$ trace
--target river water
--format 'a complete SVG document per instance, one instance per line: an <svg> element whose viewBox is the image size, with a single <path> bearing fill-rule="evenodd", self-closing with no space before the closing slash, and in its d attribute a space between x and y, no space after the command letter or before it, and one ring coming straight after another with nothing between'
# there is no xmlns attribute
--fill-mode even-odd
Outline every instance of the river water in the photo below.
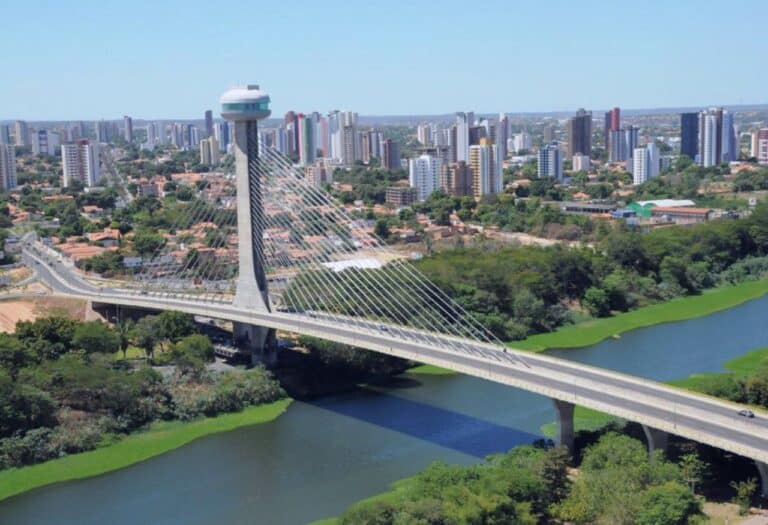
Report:
<svg viewBox="0 0 768 525"><path fill-rule="evenodd" d="M555 420L553 407L547 398L470 377L407 375L390 387L332 396L313 402L296 402L276 421L207 437L140 464L93 478L44 487L0 503L0 525L127 525L300 524L339 514L351 503L385 490L391 482L414 474L434 460L465 464L541 437L540 426ZM550 354L658 380L681 378L693 373L721 371L723 362L753 349L768 346L768 295L747 303L706 317L638 330L584 349L555 351Z"/></svg>

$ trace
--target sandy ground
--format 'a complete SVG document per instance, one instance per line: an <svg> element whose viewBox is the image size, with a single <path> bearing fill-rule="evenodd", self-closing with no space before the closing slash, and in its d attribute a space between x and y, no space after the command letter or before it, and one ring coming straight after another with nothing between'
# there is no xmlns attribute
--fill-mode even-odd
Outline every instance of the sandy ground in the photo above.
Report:
<svg viewBox="0 0 768 525"><path fill-rule="evenodd" d="M737 505L730 503L718 503L706 502L703 507L704 512L709 518L709 524L714 525L763 525L768 524L768 515L753 514L749 516L739 516ZM758 512L756 508L752 512Z"/></svg>
<svg viewBox="0 0 768 525"><path fill-rule="evenodd" d="M13 299L5 301L0 301L0 331L11 333L15 330L15 325L17 321L33 320L39 317L58 315L81 320L86 319L86 301L42 296L28 299Z"/></svg>

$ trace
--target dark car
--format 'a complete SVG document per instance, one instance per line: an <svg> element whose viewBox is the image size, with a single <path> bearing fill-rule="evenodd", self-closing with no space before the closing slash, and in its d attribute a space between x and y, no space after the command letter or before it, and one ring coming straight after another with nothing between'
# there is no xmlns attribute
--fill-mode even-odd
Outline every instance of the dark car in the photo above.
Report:
<svg viewBox="0 0 768 525"><path fill-rule="evenodd" d="M755 415L752 411L747 409L743 409L738 412L738 415L748 418L753 418L756 416Z"/></svg>

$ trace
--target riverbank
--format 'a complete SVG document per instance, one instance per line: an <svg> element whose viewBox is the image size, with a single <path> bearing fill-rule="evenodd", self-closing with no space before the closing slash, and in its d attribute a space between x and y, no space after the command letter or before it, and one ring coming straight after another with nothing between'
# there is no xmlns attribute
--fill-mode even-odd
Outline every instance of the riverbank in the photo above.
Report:
<svg viewBox="0 0 768 525"><path fill-rule="evenodd" d="M0 501L26 491L54 483L79 479L98 475L129 466L180 447L194 440L212 434L229 431L241 427L273 421L286 410L292 399L283 399L272 403L249 407L240 412L224 414L214 417L185 422L175 421L163 421L154 423L145 431L129 435L114 444L91 451L75 454L36 465L0 471Z"/></svg>
<svg viewBox="0 0 768 525"><path fill-rule="evenodd" d="M588 347L610 337L616 337L625 332L658 324L685 320L703 316L727 309L760 297L768 292L768 278L758 281L749 281L733 285L706 290L700 295L684 297L619 314L606 318L592 319L574 325L570 325L553 332L531 336L524 340L511 342L508 346L523 350L542 352L549 349Z"/></svg>

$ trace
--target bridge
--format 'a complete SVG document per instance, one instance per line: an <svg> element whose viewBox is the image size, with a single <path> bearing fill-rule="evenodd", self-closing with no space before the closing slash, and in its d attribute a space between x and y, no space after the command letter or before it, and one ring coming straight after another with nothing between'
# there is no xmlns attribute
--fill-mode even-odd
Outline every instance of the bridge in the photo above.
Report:
<svg viewBox="0 0 768 525"><path fill-rule="evenodd" d="M222 114L235 125L236 203L227 198L227 189L197 185L204 198L185 207L177 218L168 242L142 261L141 269L128 278L108 280L94 279L77 270L50 247L27 236L21 258L56 295L88 300L92 303L155 311L172 310L232 321L236 338L251 349L255 360L270 365L277 361L276 330L315 337L436 366L551 397L559 417L558 440L572 450L574 442L573 413L576 404L642 424L651 450L665 448L669 433L726 450L755 460L762 483L762 495L768 498L768 414L760 412L753 419L737 415L742 406L625 374L508 348L400 255L390 250L361 219L352 217L301 170L259 138L257 122L269 115L269 96L255 86L232 89L222 97ZM207 223L206 244L194 243L194 226ZM236 260L227 247L234 242L238 247Z"/></svg>

